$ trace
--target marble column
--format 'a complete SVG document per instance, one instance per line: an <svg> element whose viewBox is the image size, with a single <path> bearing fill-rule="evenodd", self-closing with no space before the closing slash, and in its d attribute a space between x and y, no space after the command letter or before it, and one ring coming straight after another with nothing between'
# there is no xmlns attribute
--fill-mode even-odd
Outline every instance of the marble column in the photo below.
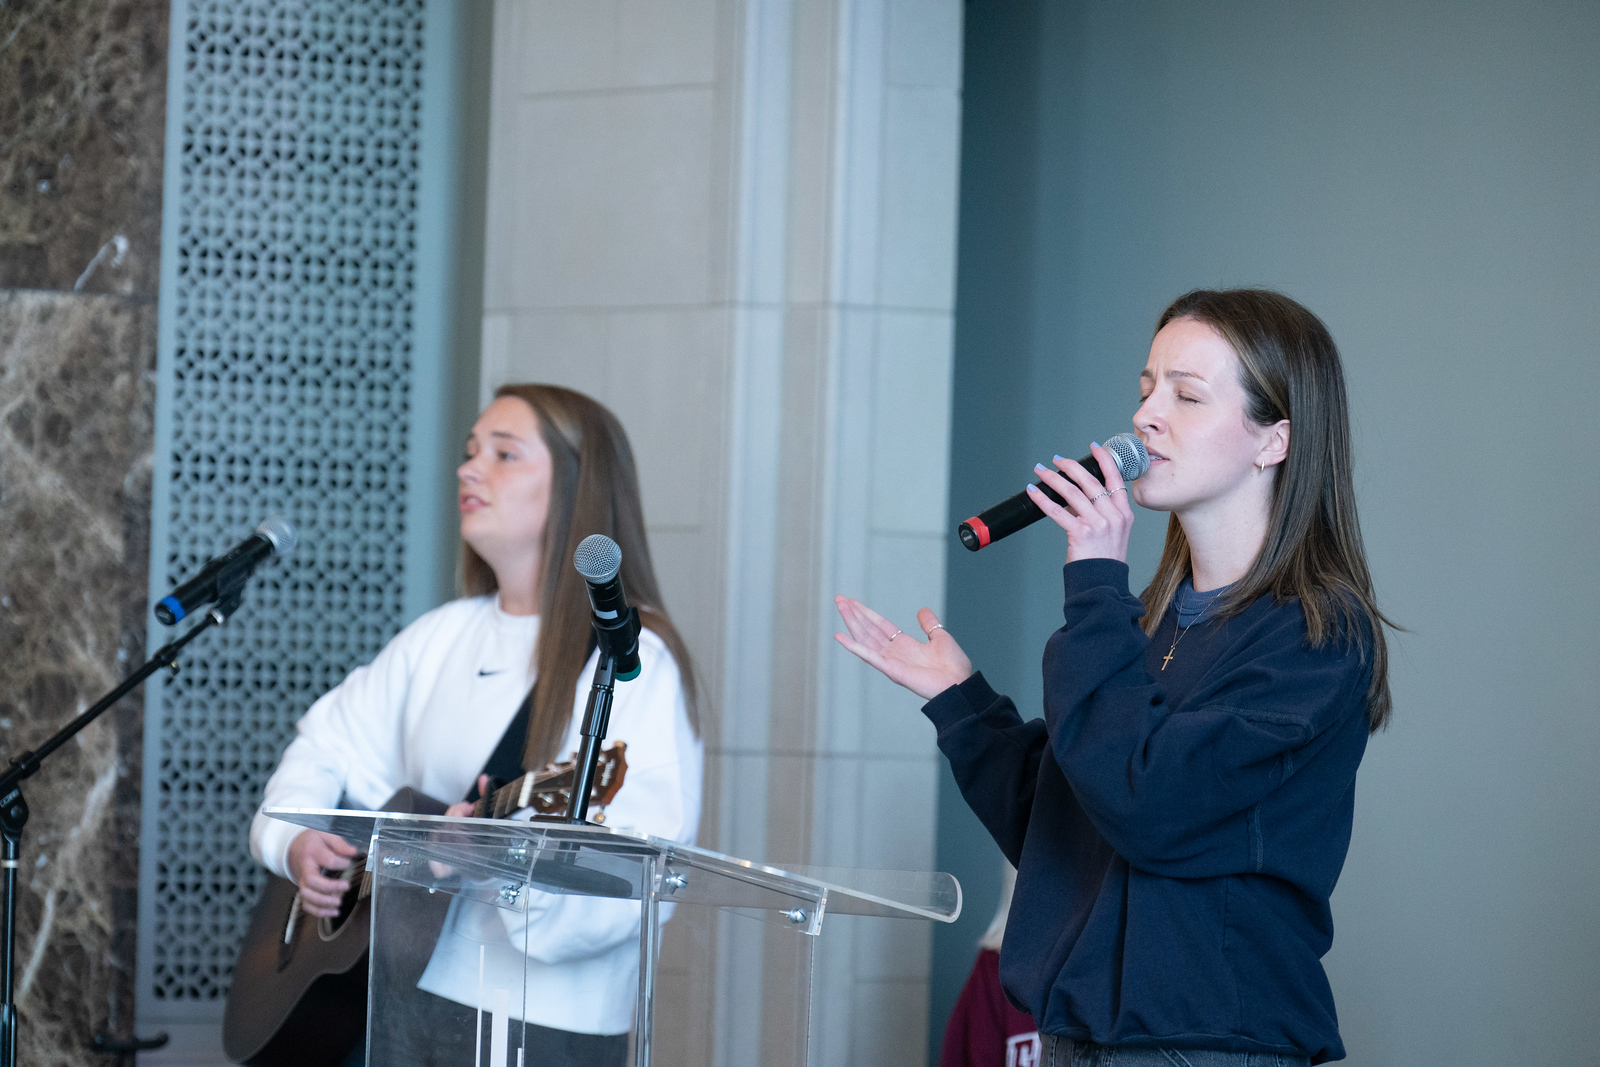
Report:
<svg viewBox="0 0 1600 1067"><path fill-rule="evenodd" d="M142 656L148 589L148 542L168 6L163 0L13 0L0 6L0 762L37 745L108 689ZM22 1021L21 1060L38 1065L110 1063L89 1048L93 1033L132 1034L138 857L141 703L137 693L57 752L24 788L32 813L24 844L16 977Z"/></svg>
<svg viewBox="0 0 1600 1067"><path fill-rule="evenodd" d="M0 287L124 294L154 299L158 281L169 5L163 0L12 0L0 6Z"/></svg>
<svg viewBox="0 0 1600 1067"><path fill-rule="evenodd" d="M40 291L0 292L0 573L0 758L35 746L119 681L127 664L139 662L144 641L150 495L155 306L112 296L87 296ZM23 1058L30 1063L94 1062L83 1052L92 1032L130 1028L138 862L140 701L133 696L55 753L24 789L33 814L24 841L16 986L23 1017Z"/></svg>

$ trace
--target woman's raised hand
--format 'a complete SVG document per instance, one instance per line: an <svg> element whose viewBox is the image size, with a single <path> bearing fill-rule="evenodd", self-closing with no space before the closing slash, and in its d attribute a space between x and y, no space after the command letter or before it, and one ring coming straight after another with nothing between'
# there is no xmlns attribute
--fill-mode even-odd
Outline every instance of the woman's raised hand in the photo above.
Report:
<svg viewBox="0 0 1600 1067"><path fill-rule="evenodd" d="M858 601L844 596L835 596L835 602L849 633L835 633L836 640L848 650L895 682L926 700L970 677L973 673L971 662L930 609L918 610L917 621L929 640L921 641L906 633Z"/></svg>
<svg viewBox="0 0 1600 1067"><path fill-rule="evenodd" d="M1028 487L1029 498L1068 535L1068 562L1082 559L1105 558L1126 561L1129 537L1134 520L1128 492L1113 457L1103 446L1095 442L1090 449L1106 479L1103 485L1077 461L1058 456L1054 458L1057 471L1038 464L1035 469L1043 483L1055 491L1067 504L1064 508L1032 485Z"/></svg>

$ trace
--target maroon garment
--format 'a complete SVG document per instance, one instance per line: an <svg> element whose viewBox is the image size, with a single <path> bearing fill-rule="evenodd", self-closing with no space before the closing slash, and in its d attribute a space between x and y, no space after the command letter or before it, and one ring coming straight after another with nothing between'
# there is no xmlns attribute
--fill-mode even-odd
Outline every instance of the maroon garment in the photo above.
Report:
<svg viewBox="0 0 1600 1067"><path fill-rule="evenodd" d="M982 949L947 1023L941 1052L940 1067L1039 1067L1042 1044L1032 1016L1012 1005L1003 992L999 976L999 952L989 949Z"/></svg>

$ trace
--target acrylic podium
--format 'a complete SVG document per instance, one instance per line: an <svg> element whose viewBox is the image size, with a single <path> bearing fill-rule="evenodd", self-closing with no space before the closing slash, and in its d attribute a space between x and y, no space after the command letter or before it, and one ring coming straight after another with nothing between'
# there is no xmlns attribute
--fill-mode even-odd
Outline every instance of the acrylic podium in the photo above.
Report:
<svg viewBox="0 0 1600 1067"><path fill-rule="evenodd" d="M636 833L593 825L306 809L268 809L273 817L367 844L372 896L367 1043L369 1066L539 1067L551 1059L539 1031L522 1020L548 1018L552 1001L586 995L560 966L563 936L551 943L550 914L563 906L611 933L609 981L637 979L632 1011L607 1030L629 1032L634 1067L716 1060L793 1067L807 1064L815 944L831 916L864 916L883 921L954 921L962 907L960 886L943 873L768 866ZM575 910L572 897L607 898ZM674 959L662 961L664 930ZM418 985L449 995L448 1002L421 991Z"/></svg>

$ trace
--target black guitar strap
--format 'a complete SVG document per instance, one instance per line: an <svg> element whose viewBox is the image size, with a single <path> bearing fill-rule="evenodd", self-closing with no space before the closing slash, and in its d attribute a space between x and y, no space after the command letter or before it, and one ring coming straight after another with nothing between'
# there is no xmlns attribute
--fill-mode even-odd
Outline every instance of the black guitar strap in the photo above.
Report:
<svg viewBox="0 0 1600 1067"><path fill-rule="evenodd" d="M531 687L480 773L488 775L492 783L506 783L518 778L525 773L522 761L534 700L534 691ZM477 783L478 776L474 776L474 781L465 801L475 802L480 798ZM591 631L586 656L592 655L599 643Z"/></svg>
<svg viewBox="0 0 1600 1067"><path fill-rule="evenodd" d="M497 783L509 782L523 775L522 759L534 701L534 693L531 687L484 766L481 773L489 776L492 788ZM474 776L473 785L465 798L466 802L475 802L479 799L478 776Z"/></svg>

